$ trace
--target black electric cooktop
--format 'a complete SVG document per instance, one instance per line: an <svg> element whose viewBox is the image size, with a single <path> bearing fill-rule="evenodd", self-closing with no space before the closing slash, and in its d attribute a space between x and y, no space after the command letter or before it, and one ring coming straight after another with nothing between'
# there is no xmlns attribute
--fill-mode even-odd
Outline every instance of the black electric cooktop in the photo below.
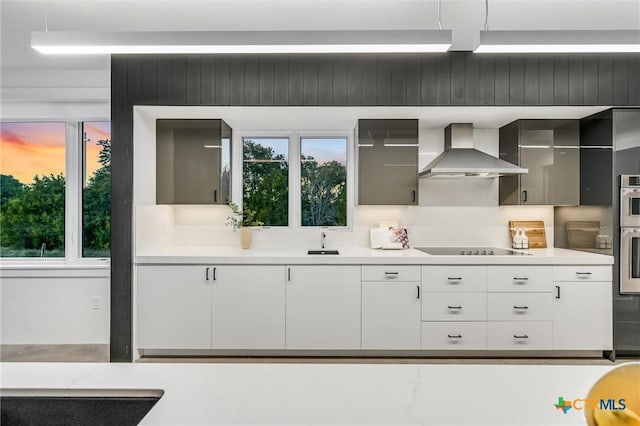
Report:
<svg viewBox="0 0 640 426"><path fill-rule="evenodd" d="M485 256L489 255L508 256L514 255L523 256L527 256L531 254L508 249L489 247L415 247L415 249L431 255L453 256L458 255L468 255Z"/></svg>

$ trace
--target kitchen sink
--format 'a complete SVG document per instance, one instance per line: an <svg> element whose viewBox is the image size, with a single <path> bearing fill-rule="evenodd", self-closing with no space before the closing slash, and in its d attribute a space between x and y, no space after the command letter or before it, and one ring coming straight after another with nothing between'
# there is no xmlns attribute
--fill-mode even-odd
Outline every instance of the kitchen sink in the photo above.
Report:
<svg viewBox="0 0 640 426"><path fill-rule="evenodd" d="M308 250L307 254L310 255L339 255L339 251L334 249L322 249L320 250Z"/></svg>

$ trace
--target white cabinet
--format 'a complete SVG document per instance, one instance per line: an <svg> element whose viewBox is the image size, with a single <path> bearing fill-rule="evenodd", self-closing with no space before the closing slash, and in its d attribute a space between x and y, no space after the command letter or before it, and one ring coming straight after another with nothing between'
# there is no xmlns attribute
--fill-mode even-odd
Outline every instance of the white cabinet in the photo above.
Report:
<svg viewBox="0 0 640 426"><path fill-rule="evenodd" d="M362 349L420 349L420 282L380 282L372 281L362 283Z"/></svg>
<svg viewBox="0 0 640 426"><path fill-rule="evenodd" d="M552 321L518 321L516 322L487 322L487 346L489 350L548 350L552 349Z"/></svg>
<svg viewBox="0 0 640 426"><path fill-rule="evenodd" d="M143 349L285 349L285 309L284 266L224 265L153 265L138 267L137 298L137 347Z"/></svg>
<svg viewBox="0 0 640 426"><path fill-rule="evenodd" d="M137 273L137 346L144 349L211 349L211 291L210 282L206 280L206 266L189 266L159 265L157 266L138 266Z"/></svg>
<svg viewBox="0 0 640 426"><path fill-rule="evenodd" d="M487 329L486 322L477 321L475 322L422 322L422 349L429 350L487 350Z"/></svg>
<svg viewBox="0 0 640 426"><path fill-rule="evenodd" d="M300 265L287 267L286 296L286 349L361 349L361 267L353 265Z"/></svg>
<svg viewBox="0 0 640 426"><path fill-rule="evenodd" d="M553 302L553 349L560 350L612 350L612 282L588 282L555 282L555 292Z"/></svg>
<svg viewBox="0 0 640 426"><path fill-rule="evenodd" d="M489 266L488 273L488 291L493 292L551 292L553 278L553 271L551 266L539 266L516 265L512 266Z"/></svg>
<svg viewBox="0 0 640 426"><path fill-rule="evenodd" d="M212 266L211 276L212 300L212 349L285 349L285 271L283 266L254 265L250 266L236 265Z"/></svg>

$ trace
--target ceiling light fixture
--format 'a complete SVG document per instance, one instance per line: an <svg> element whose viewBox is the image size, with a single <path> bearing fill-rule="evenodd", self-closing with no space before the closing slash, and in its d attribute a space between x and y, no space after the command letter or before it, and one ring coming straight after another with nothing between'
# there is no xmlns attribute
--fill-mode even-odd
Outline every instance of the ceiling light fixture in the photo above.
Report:
<svg viewBox="0 0 640 426"><path fill-rule="evenodd" d="M31 46L40 52L47 54L194 54L219 53L225 54L308 53L407 53L446 52L451 44L451 30L341 30L339 31L172 31L150 32L74 32L56 31L32 32Z"/></svg>
<svg viewBox="0 0 640 426"><path fill-rule="evenodd" d="M480 31L480 45L473 51L477 53L640 53L640 30L551 30L549 31Z"/></svg>

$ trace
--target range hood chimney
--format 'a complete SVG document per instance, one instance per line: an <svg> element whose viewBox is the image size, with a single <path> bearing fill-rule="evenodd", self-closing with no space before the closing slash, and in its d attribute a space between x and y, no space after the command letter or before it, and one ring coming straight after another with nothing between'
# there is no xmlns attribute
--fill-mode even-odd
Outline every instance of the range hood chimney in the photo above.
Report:
<svg viewBox="0 0 640 426"><path fill-rule="evenodd" d="M444 152L431 161L418 175L422 178L493 178L505 175L512 175L528 173L528 169L523 168L473 148L473 125L469 123L451 123L445 129L445 137Z"/></svg>

